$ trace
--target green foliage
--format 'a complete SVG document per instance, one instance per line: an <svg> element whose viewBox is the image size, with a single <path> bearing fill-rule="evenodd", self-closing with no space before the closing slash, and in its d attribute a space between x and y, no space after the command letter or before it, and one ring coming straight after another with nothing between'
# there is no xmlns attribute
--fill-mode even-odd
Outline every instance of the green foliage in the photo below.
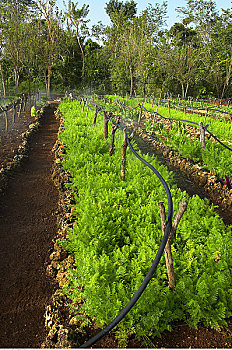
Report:
<svg viewBox="0 0 232 350"><path fill-rule="evenodd" d="M213 140L206 140L206 145L205 149L202 149L198 138L192 139L189 136L186 128L187 122L185 123L178 121L172 123L172 131L168 132L164 127L162 122L157 122L150 119L145 123L148 131L153 132L160 141L166 143L179 153L183 157L194 162L201 162L209 169L215 170L218 177L223 179L225 175L231 177L232 152ZM209 124L208 129L227 145L227 141L232 142L231 126L228 120L216 119L208 117L205 123ZM185 115L182 111L171 110L171 118L193 121L198 123L202 121L202 117L196 114L189 114ZM159 106L159 111L160 114L166 118L170 116L169 113L168 108L163 106ZM138 101L134 99L126 102L127 105L134 105ZM152 107L151 103L144 103L144 107L152 111ZM153 105L153 110L155 110L158 106ZM126 99L121 99L122 103Z"/></svg>
<svg viewBox="0 0 232 350"><path fill-rule="evenodd" d="M63 243L74 255L76 268L71 271L70 279L65 291L71 300L70 309L83 325L89 324L91 318L97 327L102 327L109 323L124 307L141 284L153 261L162 237L158 205L159 201L164 200L167 206L165 191L155 175L128 151L127 158L126 181L120 181L120 170L122 135L117 130L115 144L115 153L111 158L108 153L110 141L103 138L103 118L98 114L96 127L92 127L94 113L90 111L87 118L75 102L63 102L59 108L65 118L64 128L61 137L66 149L64 165L64 169L70 171L72 178L71 183L66 185L72 189L75 196L75 212L77 223L68 233L67 240ZM165 262L163 256L154 276L139 301L119 325L116 332L124 347L127 335L134 333L140 336L152 334L159 334L166 329L170 330L175 321L184 320L194 327L200 322L215 327L225 323L225 318L232 316L232 277L231 272L232 264L231 257L232 241L230 228L225 226L208 202L196 196L189 198L187 194L172 186L171 190L175 213L181 200L188 199L189 203L187 212L183 217L177 232L177 237L172 247L177 284L176 289L172 292L168 289ZM171 186L172 176L164 166L159 165L154 157L144 156L146 160L153 164Z"/></svg>
<svg viewBox="0 0 232 350"><path fill-rule="evenodd" d="M34 117L36 116L36 110L35 106L32 106L31 109L31 116Z"/></svg>

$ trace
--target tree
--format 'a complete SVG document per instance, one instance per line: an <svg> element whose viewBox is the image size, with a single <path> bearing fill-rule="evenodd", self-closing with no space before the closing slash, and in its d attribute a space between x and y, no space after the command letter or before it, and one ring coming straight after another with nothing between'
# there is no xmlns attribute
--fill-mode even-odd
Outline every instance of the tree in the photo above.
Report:
<svg viewBox="0 0 232 350"><path fill-rule="evenodd" d="M210 41L215 23L217 19L218 13L215 1L211 0L187 0L187 7L178 7L176 11L183 15L183 23L188 25L193 23L204 44Z"/></svg>
<svg viewBox="0 0 232 350"><path fill-rule="evenodd" d="M9 56L11 60L13 65L15 84L15 90L17 94L18 89L20 74L23 68L23 60L24 50L25 36L26 34L24 25L28 17L27 14L27 9L22 7L20 4L17 6L12 6L9 4L1 7L2 13L2 25L1 29L2 35L2 39L4 47L4 56Z"/></svg>
<svg viewBox="0 0 232 350"><path fill-rule="evenodd" d="M82 75L84 75L84 66L85 62L84 51L82 47L80 36L80 32L84 33L88 33L86 25L88 22L88 20L84 20L87 16L89 12L89 5L85 5L85 4L79 9L77 8L78 4L78 3L74 4L71 0L68 1L68 6L66 6L65 16L69 19L71 23L74 27L75 28L76 36L82 55Z"/></svg>
<svg viewBox="0 0 232 350"><path fill-rule="evenodd" d="M112 76L114 80L120 78L125 86L130 82L130 96L134 92L135 82L143 80L145 84L152 64L152 46L156 41L158 36L157 32L161 30L161 26L164 25L167 6L165 2L161 5L156 3L153 8L150 4L147 9L137 16L135 16L135 11L126 12L127 8L125 8L122 2L114 1L110 1L107 10L112 22L112 26L106 28L107 40L106 47L107 47L110 59ZM130 2L130 9L136 9L136 5L134 2Z"/></svg>
<svg viewBox="0 0 232 350"><path fill-rule="evenodd" d="M126 1L125 4L121 1L115 0L110 0L106 5L106 9L105 7L106 12L109 16L112 22L113 23L117 22L120 18L124 21L127 21L135 17L135 16L137 12L137 4L133 1L135 0Z"/></svg>
<svg viewBox="0 0 232 350"><path fill-rule="evenodd" d="M45 23L42 21L40 21L40 28L41 34L39 38L40 40L40 53L43 57L42 58L41 63L44 67L44 75L46 87L47 94L48 98L50 96L51 82L52 68L59 54L61 48L60 45L60 41L61 25L62 13L58 11L58 8L55 8L55 1L51 0L38 0L38 4L41 14L45 19ZM46 22L46 28L45 24Z"/></svg>
<svg viewBox="0 0 232 350"><path fill-rule="evenodd" d="M162 44L158 53L158 58L161 64L161 70L165 70L166 78L169 82L177 80L181 85L182 97L186 98L189 88L196 78L198 74L201 63L201 50L198 49L198 42L196 36L197 36L196 32L191 29L187 28L182 24L176 22L170 29L166 34L166 38L162 42Z"/></svg>

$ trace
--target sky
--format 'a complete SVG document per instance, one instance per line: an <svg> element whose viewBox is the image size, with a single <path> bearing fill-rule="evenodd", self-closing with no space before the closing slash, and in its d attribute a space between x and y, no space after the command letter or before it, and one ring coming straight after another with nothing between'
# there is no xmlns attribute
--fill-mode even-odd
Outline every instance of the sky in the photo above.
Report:
<svg viewBox="0 0 232 350"><path fill-rule="evenodd" d="M105 12L105 4L110 0L78 0L80 1L73 0L74 4L78 2L78 9L84 4L88 4L90 10L87 19L90 19L90 28L94 23L95 25L98 21L102 21L106 25L111 24L108 16ZM168 11L167 28L170 28L174 23L179 21L178 14L175 10L175 8L185 6L187 2L186 0L173 0L175 1L168 0ZM138 14L148 6L149 2L154 6L155 3L163 4L163 0L138 0L134 2L138 3L137 4ZM226 9L232 7L232 0L215 0L218 10L222 8ZM63 0L57 0L57 5L61 8L63 8ZM66 4L69 0L65 0Z"/></svg>

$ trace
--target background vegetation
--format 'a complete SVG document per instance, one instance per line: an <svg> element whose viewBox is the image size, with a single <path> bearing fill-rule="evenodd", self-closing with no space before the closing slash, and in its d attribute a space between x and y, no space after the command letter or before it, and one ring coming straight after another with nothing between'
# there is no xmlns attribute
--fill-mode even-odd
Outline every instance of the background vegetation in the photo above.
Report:
<svg viewBox="0 0 232 350"><path fill-rule="evenodd" d="M76 88L80 91L104 93L115 91L122 94L157 94L168 91L176 95L180 94L183 98L188 94L195 97L213 96L219 98L227 98L231 96L232 40L232 8L224 9L219 13L213 0L187 0L185 7L177 9L180 14L180 22L167 29L165 23L167 16L167 0L160 4L149 5L142 13L137 13L137 6L134 0L123 1L110 0L106 3L105 10L112 23L107 26L100 22L89 28L88 23L89 5L78 6L78 2L65 0L63 12L58 8L55 0L28 0L6 1L0 0L0 58L1 90L5 96L12 89L14 93L34 90L39 87L47 90L48 97L51 89L63 91Z"/></svg>

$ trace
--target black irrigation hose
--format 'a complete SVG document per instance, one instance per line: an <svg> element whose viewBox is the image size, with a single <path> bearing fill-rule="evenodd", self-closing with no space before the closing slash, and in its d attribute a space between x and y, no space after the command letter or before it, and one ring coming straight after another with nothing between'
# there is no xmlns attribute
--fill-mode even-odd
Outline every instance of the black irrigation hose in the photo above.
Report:
<svg viewBox="0 0 232 350"><path fill-rule="evenodd" d="M80 348L89 348L99 340L102 338L118 324L127 314L135 304L143 293L156 270L157 267L162 256L172 227L173 207L173 203L170 190L167 184L159 172L149 163L140 156L138 154L133 148L126 133L127 142L133 154L143 163L147 166L154 172L161 182L166 192L168 200L168 219L164 234L162 240L155 258L150 269L144 279L142 283L136 292L128 303L124 308L117 316L113 321L97 334L85 343L80 346ZM113 123L118 126L122 129L120 125L116 123Z"/></svg>
<svg viewBox="0 0 232 350"><path fill-rule="evenodd" d="M160 114L157 112L152 111L148 110L143 106L143 109L148 112L150 113L154 113L162 118L167 120L180 121L192 124L199 126L199 124L195 122L187 120L174 118L169 117L165 117ZM232 149L226 145L221 141L213 134L206 128L205 130L219 143L224 147L229 150L232 151Z"/></svg>
<svg viewBox="0 0 232 350"><path fill-rule="evenodd" d="M142 108L146 110L145 111L149 112L150 113L154 113L164 119L168 120L181 121L193 124L198 126L199 124L195 122L187 120L180 119L168 117L165 117L160 114L157 112L155 112L148 110L144 107Z"/></svg>
<svg viewBox="0 0 232 350"><path fill-rule="evenodd" d="M158 113L155 113L161 117L162 118L167 119L165 120L169 120L180 121L189 123L199 126L199 124L195 122L187 120L174 118L169 117L165 117L163 116Z"/></svg>
<svg viewBox="0 0 232 350"><path fill-rule="evenodd" d="M221 141L213 134L206 128L205 129L213 138L227 149L231 151L232 151L232 149L226 145Z"/></svg>
<svg viewBox="0 0 232 350"><path fill-rule="evenodd" d="M229 114L227 115L231 114L228 112L219 110L209 106L204 108L200 108L192 106L183 106L174 104L171 100L170 102L174 107L181 108L194 109L199 111L202 110L208 110L206 109L219 112L225 114Z"/></svg>
<svg viewBox="0 0 232 350"><path fill-rule="evenodd" d="M156 114L160 116L160 117L165 119L168 120L180 121L190 123L198 126L199 124L195 122L186 120L173 118L165 117L156 112ZM231 151L232 151L232 149L226 145L221 141L213 134L206 128L204 129L218 142L227 149ZM153 113L155 112L147 110L144 106L144 109L148 112Z"/></svg>

